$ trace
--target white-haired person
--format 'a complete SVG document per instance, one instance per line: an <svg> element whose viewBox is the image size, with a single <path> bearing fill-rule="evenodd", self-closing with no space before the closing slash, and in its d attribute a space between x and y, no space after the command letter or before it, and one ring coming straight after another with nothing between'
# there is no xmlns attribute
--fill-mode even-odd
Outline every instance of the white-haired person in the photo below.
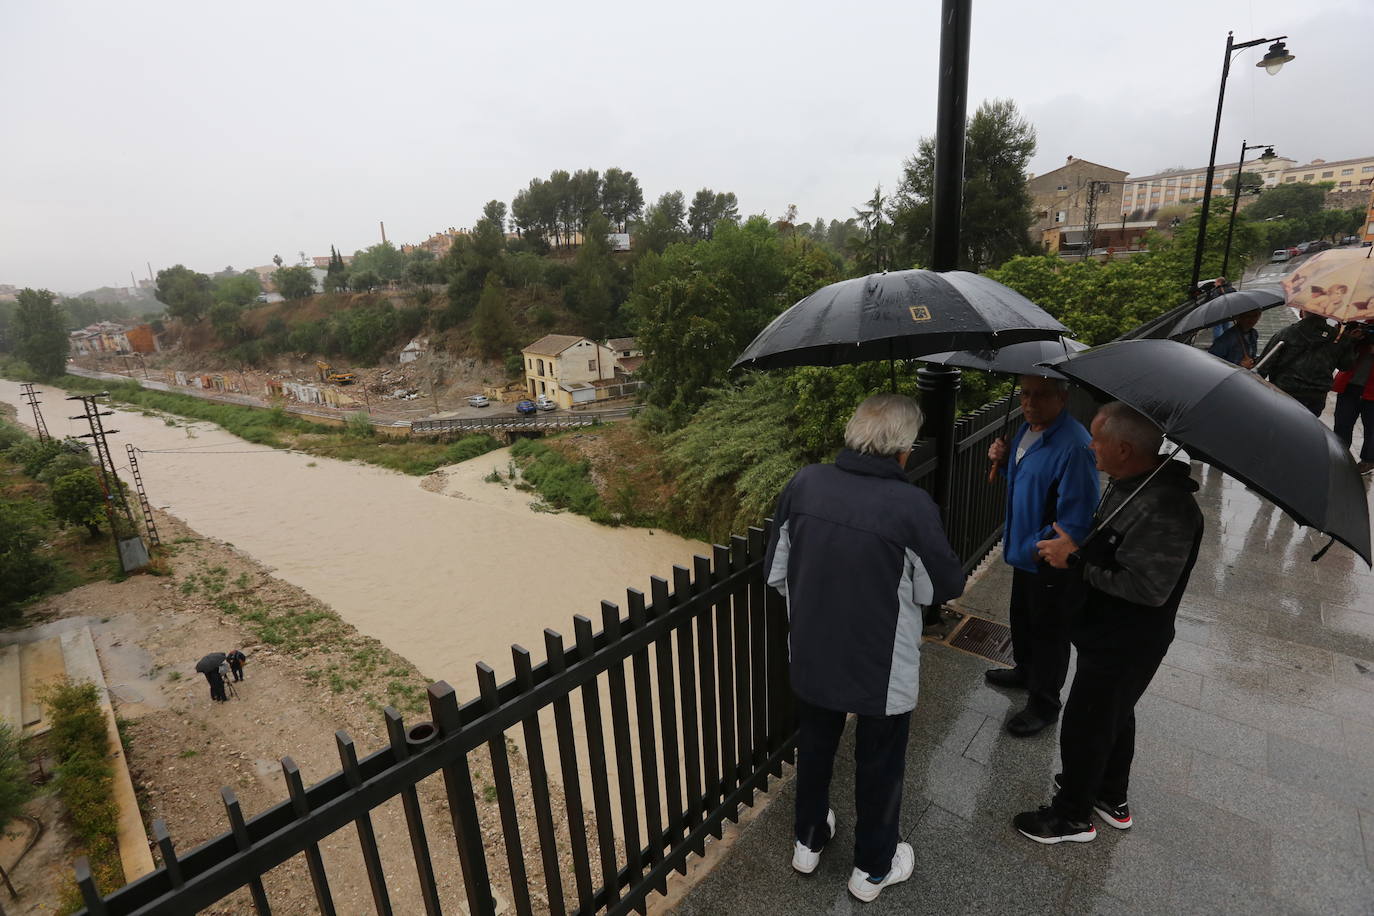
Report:
<svg viewBox="0 0 1374 916"><path fill-rule="evenodd" d="M1056 536L1038 543L1039 554L1054 568L1077 570L1077 597L1070 615L1070 637L1078 653L1076 669L1063 714L1060 735L1062 772L1054 778L1059 788L1050 805L1014 816L1013 825L1020 833L1040 843L1087 842L1097 838L1092 812L1113 828L1128 829L1133 823L1127 798L1135 735L1134 707L1151 682L1175 635L1175 615L1197 557L1204 521L1193 494L1198 490L1185 461L1168 461L1159 454L1163 438L1157 425L1120 401L1102 406L1093 421L1091 446L1100 469L1112 479L1093 521L1102 527L1080 545L1056 525Z"/></svg>
<svg viewBox="0 0 1374 916"><path fill-rule="evenodd" d="M765 562L769 583L788 599L791 685L796 696L799 726L793 868L808 875L818 867L821 851L835 833L835 817L828 798L834 758L849 713L856 714L854 866L847 886L853 896L871 902L888 886L909 879L915 866L912 846L899 841L898 827L910 716L917 699L923 609L961 595L965 578L959 560L949 543L937 507L927 492L909 483L903 469L923 419L914 400L893 394L880 394L861 403L845 428L845 445L832 464L813 464L798 471L780 495Z"/></svg>

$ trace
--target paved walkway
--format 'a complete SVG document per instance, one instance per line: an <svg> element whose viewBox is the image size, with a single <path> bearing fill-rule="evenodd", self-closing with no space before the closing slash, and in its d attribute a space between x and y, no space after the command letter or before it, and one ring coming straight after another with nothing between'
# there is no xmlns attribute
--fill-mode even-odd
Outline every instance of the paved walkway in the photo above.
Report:
<svg viewBox="0 0 1374 916"><path fill-rule="evenodd" d="M1325 542L1228 477L1195 462L1207 524L1202 551L1180 612L1175 643L1138 710L1138 738L1130 801L1136 824L1129 832L1100 827L1095 843L1042 847L1018 835L1009 824L1014 813L1048 802L1058 765L1057 730L1018 740L1001 729L1023 697L986 686L982 676L988 662L942 646L926 645L908 760L901 832L917 853L916 875L872 904L861 904L846 893L853 836L852 724L842 749L832 799L839 821L838 836L814 875L802 878L791 870L792 786L745 828L725 859L682 901L677 913L1246 913L1374 914L1374 573L1340 544L1316 564L1308 559ZM1006 622L1009 570L997 557L959 603L972 613Z"/></svg>

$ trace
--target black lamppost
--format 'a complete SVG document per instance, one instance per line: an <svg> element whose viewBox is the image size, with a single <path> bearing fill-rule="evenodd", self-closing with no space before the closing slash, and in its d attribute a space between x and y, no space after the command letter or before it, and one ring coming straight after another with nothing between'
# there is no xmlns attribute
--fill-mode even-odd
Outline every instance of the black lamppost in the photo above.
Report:
<svg viewBox="0 0 1374 916"><path fill-rule="evenodd" d="M1215 163L1226 85L1233 56L1235 52L1269 42L1273 42L1264 57L1256 66L1264 68L1271 76L1277 74L1284 64L1293 60L1295 56L1288 53L1284 41L1287 36L1280 36L1276 39L1264 38L1241 43L1234 42L1233 33L1228 32L1217 104L1217 108L1197 238L1191 281L1188 293L1190 299L1196 296L1200 276L1215 168Z"/></svg>
<svg viewBox="0 0 1374 916"><path fill-rule="evenodd" d="M1240 155L1238 159L1235 186L1232 192L1233 202L1227 234L1221 271L1221 276L1226 277L1228 273L1229 259L1233 233L1238 207L1238 202L1241 195L1241 180L1243 173L1243 166L1246 152L1255 149L1265 149L1259 158L1263 162L1269 162L1276 158L1272 145L1268 144L1249 145L1243 141Z"/></svg>

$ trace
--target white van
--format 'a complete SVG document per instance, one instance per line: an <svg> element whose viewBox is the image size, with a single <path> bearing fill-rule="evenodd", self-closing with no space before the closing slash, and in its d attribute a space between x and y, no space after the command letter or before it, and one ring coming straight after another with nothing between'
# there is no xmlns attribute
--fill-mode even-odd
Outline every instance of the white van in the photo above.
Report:
<svg viewBox="0 0 1374 916"><path fill-rule="evenodd" d="M1287 262L1291 257L1289 249L1284 248L1280 249L1274 250L1271 256L1271 263Z"/></svg>
<svg viewBox="0 0 1374 916"><path fill-rule="evenodd" d="M536 400L536 407L540 410L550 411L556 409L557 405L548 395L539 395Z"/></svg>

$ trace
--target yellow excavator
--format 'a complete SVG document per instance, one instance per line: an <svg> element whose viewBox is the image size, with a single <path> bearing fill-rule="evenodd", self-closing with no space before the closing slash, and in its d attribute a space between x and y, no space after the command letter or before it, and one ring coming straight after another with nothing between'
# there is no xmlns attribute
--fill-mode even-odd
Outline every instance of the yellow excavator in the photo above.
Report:
<svg viewBox="0 0 1374 916"><path fill-rule="evenodd" d="M316 361L320 381L331 382L342 385L353 384L357 379L356 374L350 371L336 369L324 361Z"/></svg>

